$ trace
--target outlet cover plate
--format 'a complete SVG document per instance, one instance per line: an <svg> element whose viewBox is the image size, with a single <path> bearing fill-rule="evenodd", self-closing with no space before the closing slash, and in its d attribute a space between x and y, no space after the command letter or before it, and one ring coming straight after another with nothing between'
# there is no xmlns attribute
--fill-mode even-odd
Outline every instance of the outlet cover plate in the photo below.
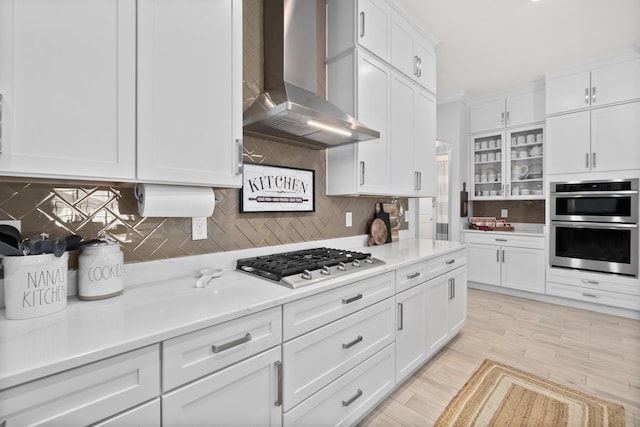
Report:
<svg viewBox="0 0 640 427"><path fill-rule="evenodd" d="M202 240L207 239L207 217L192 217L192 240Z"/></svg>

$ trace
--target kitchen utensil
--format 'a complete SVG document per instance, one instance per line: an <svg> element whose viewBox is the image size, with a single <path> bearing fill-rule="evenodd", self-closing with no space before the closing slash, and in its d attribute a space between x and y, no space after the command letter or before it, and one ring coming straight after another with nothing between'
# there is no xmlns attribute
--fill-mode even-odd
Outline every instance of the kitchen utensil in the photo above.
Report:
<svg viewBox="0 0 640 427"><path fill-rule="evenodd" d="M529 155L533 157L534 156L539 156L541 152L541 148L538 146L534 146L529 149Z"/></svg>
<svg viewBox="0 0 640 427"><path fill-rule="evenodd" d="M385 243L392 243L391 232L390 218L388 213L384 211L383 203L379 203L379 210L376 214L376 218L378 218L384 221L386 228L386 233L387 231Z"/></svg>
<svg viewBox="0 0 640 427"><path fill-rule="evenodd" d="M200 270L201 277L196 281L195 286L197 288L203 288L208 287L210 281L214 278L220 277L222 273L222 270L218 268L208 268Z"/></svg>
<svg viewBox="0 0 640 427"><path fill-rule="evenodd" d="M467 217L468 215L468 193L466 189L466 182L463 182L463 188L460 194L460 217Z"/></svg>
<svg viewBox="0 0 640 427"><path fill-rule="evenodd" d="M31 255L35 255L53 253L56 257L60 257L66 250L66 237L59 237L54 239L50 239L44 234L38 236L34 236L25 240L23 243L26 254Z"/></svg>
<svg viewBox="0 0 640 427"><path fill-rule="evenodd" d="M14 227L7 224L0 224L0 241L5 243L17 249L20 249L22 239L21 234L18 229Z"/></svg>
<svg viewBox="0 0 640 427"><path fill-rule="evenodd" d="M102 239L94 239L86 240L81 236L73 234L65 237L66 245L66 250L69 251L75 250L86 246L104 242Z"/></svg>
<svg viewBox="0 0 640 427"><path fill-rule="evenodd" d="M383 245L386 241L387 231L385 222L379 218L375 218L371 225L371 233L370 231L371 236L368 242L368 246L377 245Z"/></svg>
<svg viewBox="0 0 640 427"><path fill-rule="evenodd" d="M10 244L0 241L0 255L5 256L20 256L24 255L24 253Z"/></svg>
<svg viewBox="0 0 640 427"><path fill-rule="evenodd" d="M529 169L527 165L523 165L516 164L512 165L512 179L517 180L526 179L528 175L528 171Z"/></svg>

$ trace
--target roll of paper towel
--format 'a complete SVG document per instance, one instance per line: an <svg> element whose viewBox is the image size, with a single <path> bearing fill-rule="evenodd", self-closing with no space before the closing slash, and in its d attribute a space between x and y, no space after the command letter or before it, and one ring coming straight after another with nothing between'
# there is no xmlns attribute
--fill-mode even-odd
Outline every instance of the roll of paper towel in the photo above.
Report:
<svg viewBox="0 0 640 427"><path fill-rule="evenodd" d="M215 195L213 189L209 187L182 186L151 184L138 184L135 189L135 194L138 201L138 210L141 216L146 217L207 217L212 215L215 207Z"/></svg>

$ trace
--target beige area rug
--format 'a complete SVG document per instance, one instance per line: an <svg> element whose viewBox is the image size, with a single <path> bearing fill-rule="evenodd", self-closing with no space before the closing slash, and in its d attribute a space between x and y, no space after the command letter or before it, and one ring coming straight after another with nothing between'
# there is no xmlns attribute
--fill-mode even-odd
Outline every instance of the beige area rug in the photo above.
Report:
<svg viewBox="0 0 640 427"><path fill-rule="evenodd" d="M436 423L435 427L452 426L609 426L625 426L624 409L621 405L612 403L497 362L486 359L449 404Z"/></svg>

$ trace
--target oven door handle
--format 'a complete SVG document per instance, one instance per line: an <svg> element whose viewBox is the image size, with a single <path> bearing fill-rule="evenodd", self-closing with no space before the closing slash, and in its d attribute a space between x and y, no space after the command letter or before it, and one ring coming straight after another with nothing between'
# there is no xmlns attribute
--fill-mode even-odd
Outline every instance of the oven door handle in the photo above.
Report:
<svg viewBox="0 0 640 427"><path fill-rule="evenodd" d="M620 223L608 223L586 222L557 221L552 221L551 224L553 226L560 226L572 228L587 228L610 229L631 229L638 228L638 224Z"/></svg>
<svg viewBox="0 0 640 427"><path fill-rule="evenodd" d="M611 196L618 197L622 197L632 195L638 195L638 190L621 190L619 191L596 191L566 192L550 192L551 196L557 198L563 198L586 197Z"/></svg>

